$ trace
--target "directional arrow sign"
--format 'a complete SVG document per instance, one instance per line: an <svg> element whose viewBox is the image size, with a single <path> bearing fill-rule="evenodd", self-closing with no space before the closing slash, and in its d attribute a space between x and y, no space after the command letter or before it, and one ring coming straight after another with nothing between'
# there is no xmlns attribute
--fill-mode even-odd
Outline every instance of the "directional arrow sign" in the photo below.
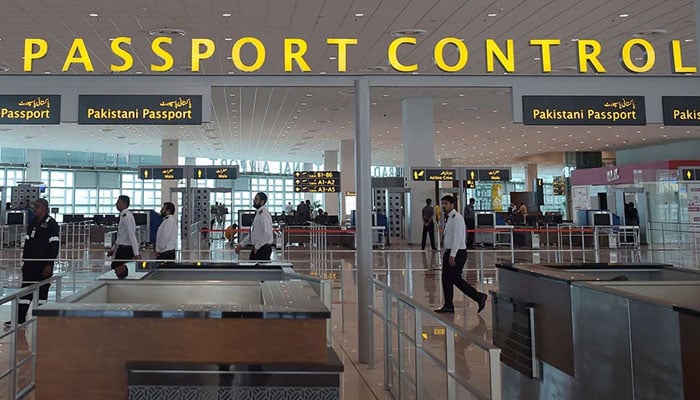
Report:
<svg viewBox="0 0 700 400"><path fill-rule="evenodd" d="M416 169L418 170L413 170L413 180L416 181L424 181L425 179L425 170L423 169Z"/></svg>

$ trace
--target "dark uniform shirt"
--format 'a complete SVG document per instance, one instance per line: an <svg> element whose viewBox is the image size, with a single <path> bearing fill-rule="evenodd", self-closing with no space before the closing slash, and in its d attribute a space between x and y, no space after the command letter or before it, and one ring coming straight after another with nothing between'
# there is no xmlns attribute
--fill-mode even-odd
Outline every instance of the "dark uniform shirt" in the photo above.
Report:
<svg viewBox="0 0 700 400"><path fill-rule="evenodd" d="M425 223L433 220L434 212L433 206L427 205L422 209L422 217Z"/></svg>
<svg viewBox="0 0 700 400"><path fill-rule="evenodd" d="M59 250L59 227L55 220L47 214L41 221L37 218L33 219L28 228L23 251L23 259L41 259L52 260L57 257Z"/></svg>

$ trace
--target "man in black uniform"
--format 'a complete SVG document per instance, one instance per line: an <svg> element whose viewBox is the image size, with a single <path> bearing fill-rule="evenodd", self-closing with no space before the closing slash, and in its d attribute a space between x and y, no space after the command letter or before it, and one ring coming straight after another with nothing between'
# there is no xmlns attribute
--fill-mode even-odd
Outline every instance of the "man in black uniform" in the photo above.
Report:
<svg viewBox="0 0 700 400"><path fill-rule="evenodd" d="M423 229L422 234L421 249L424 250L426 243L426 235L429 236L432 250L437 250L435 243L435 232L434 217L435 213L432 204L432 199L428 198L426 201L426 206L422 209Z"/></svg>
<svg viewBox="0 0 700 400"><path fill-rule="evenodd" d="M51 277L53 273L54 260L57 256L59 251L59 228L57 223L48 213L49 206L46 199L40 198L34 202L34 217L28 227L23 250L22 287L26 287ZM33 296L33 292L19 299L19 312L17 324L22 324L26 322L26 318ZM45 303L48 298L50 284L41 285L39 292L39 304ZM11 323L7 320L5 327L9 327Z"/></svg>

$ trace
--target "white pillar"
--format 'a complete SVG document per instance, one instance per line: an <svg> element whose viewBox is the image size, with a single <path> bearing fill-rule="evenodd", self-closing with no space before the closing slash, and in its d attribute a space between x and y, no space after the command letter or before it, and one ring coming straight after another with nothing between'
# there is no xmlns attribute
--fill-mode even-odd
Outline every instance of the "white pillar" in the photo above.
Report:
<svg viewBox="0 0 700 400"><path fill-rule="evenodd" d="M311 163L304 163L303 166L303 170L308 171L313 171L313 164ZM313 194L311 193L304 193L304 200L308 200L313 204L314 199L313 198ZM310 210L311 212L316 211L313 209L313 205L312 204L312 209Z"/></svg>
<svg viewBox="0 0 700 400"><path fill-rule="evenodd" d="M326 150L324 153L324 170L329 171L334 171L338 170L338 150ZM339 197L342 194L335 194L331 193L325 195L325 205L324 211L328 212L329 215L338 215L338 210ZM344 178L341 173L341 185Z"/></svg>
<svg viewBox="0 0 700 400"><path fill-rule="evenodd" d="M41 182L41 174L42 152L41 150L28 149L26 152L26 166L25 181L30 182Z"/></svg>
<svg viewBox="0 0 700 400"><path fill-rule="evenodd" d="M409 202L406 206L407 211L406 220L408 227L407 237L409 244L415 244L420 242L422 230L421 210L425 203L425 199L434 197L435 182L421 182L413 181L411 175L411 167L435 166L434 151L433 98L407 98L402 101L402 121L404 173L407 180L407 185L410 190Z"/></svg>
<svg viewBox="0 0 700 400"><path fill-rule="evenodd" d="M162 165L178 165L179 149L179 140L169 140L162 140L161 151L161 161ZM177 196L171 196L170 188L177 188L177 181L173 180L161 180L161 201L164 202L169 201L174 203L177 210Z"/></svg>
<svg viewBox="0 0 700 400"><path fill-rule="evenodd" d="M528 163L526 166L526 191L535 191L536 189L533 184L534 180L538 178L538 168L537 164Z"/></svg>
<svg viewBox="0 0 700 400"><path fill-rule="evenodd" d="M346 202L346 192L355 192L355 163L354 140L341 140L340 147L340 154L341 158L340 162L341 182L341 206L342 216L340 217L341 221L346 215L350 214Z"/></svg>

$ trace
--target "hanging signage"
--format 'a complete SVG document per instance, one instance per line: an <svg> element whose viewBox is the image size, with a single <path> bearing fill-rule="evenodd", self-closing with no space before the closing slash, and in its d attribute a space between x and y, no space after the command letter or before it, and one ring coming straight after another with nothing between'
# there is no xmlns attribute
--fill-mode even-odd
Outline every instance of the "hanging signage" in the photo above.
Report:
<svg viewBox="0 0 700 400"><path fill-rule="evenodd" d="M194 167L193 170L193 175L192 175L194 179L219 179L223 180L232 179L238 179L238 166L215 166L213 167Z"/></svg>
<svg viewBox="0 0 700 400"><path fill-rule="evenodd" d="M152 167L139 167L139 178L143 180L151 179L170 180L178 180L184 178L184 167L156 166Z"/></svg>
<svg viewBox="0 0 700 400"><path fill-rule="evenodd" d="M678 180L687 181L696 181L700 180L700 169L686 168L681 168L679 171L679 175L680 179Z"/></svg>
<svg viewBox="0 0 700 400"><path fill-rule="evenodd" d="M60 124L60 95L0 95L0 124L20 124L25 125Z"/></svg>
<svg viewBox="0 0 700 400"><path fill-rule="evenodd" d="M118 125L122 124L135 125L200 125L202 121L202 95L79 95L78 124Z"/></svg>
<svg viewBox="0 0 700 400"><path fill-rule="evenodd" d="M664 96L662 99L664 124L672 126L696 126L700 125L700 97L694 96Z"/></svg>
<svg viewBox="0 0 700 400"><path fill-rule="evenodd" d="M489 169L478 169L478 181L509 181L511 178L511 170L508 168L493 168Z"/></svg>
<svg viewBox="0 0 700 400"><path fill-rule="evenodd" d="M412 168L412 177L413 181L452 181L456 180L456 169L445 169L423 168Z"/></svg>
<svg viewBox="0 0 700 400"><path fill-rule="evenodd" d="M609 126L618 125L646 125L646 120L644 96L523 96L522 100L523 110L523 125L605 125Z"/></svg>
<svg viewBox="0 0 700 400"><path fill-rule="evenodd" d="M566 184L564 176L554 176L553 179L553 194L556 195L562 195L566 194Z"/></svg>
<svg viewBox="0 0 700 400"><path fill-rule="evenodd" d="M297 193L340 193L340 171L294 171L294 191Z"/></svg>

